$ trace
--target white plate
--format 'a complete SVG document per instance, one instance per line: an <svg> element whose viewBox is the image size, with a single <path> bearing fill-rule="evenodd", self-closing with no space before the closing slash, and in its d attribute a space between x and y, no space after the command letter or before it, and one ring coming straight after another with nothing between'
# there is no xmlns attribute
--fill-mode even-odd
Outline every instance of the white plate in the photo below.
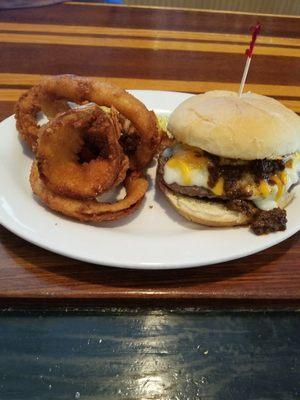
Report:
<svg viewBox="0 0 300 400"><path fill-rule="evenodd" d="M0 125L1 138L0 151L0 223L15 234L45 249L77 259L101 265L147 269L182 268L212 264L235 259L255 253L281 242L298 231L300 227L300 194L298 190L295 199L288 208L288 223L286 231L259 237L254 235L246 227L221 229L204 227L186 221L173 210L154 185L155 165L149 172L151 182L150 189L142 206L134 215L119 222L107 223L99 226L70 220L43 207L33 196L28 179L32 155L25 145L20 140L15 127L15 121L13 116L5 120ZM147 107L161 113L168 113L190 95L185 93L149 91L131 91L135 96L145 103Z"/></svg>

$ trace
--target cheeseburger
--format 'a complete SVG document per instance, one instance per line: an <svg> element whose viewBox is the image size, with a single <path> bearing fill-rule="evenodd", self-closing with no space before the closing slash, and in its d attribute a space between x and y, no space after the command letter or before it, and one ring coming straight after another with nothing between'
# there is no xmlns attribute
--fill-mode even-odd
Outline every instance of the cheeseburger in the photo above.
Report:
<svg viewBox="0 0 300 400"><path fill-rule="evenodd" d="M230 226L250 224L255 234L262 234L286 229L286 212L283 208L292 200L294 187L298 182L298 174L300 170L300 117L276 100L268 97L252 93L244 93L240 98L235 92L223 91L211 91L206 93L190 97L176 108L169 118L168 130L175 138L174 144L163 151L159 158L157 180L159 186L169 201L182 216L197 223L210 226Z"/></svg>

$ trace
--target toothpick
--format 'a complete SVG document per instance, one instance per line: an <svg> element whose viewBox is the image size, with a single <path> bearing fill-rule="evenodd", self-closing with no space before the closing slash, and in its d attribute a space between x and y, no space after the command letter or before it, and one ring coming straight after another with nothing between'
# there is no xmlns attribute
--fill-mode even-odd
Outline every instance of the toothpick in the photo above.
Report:
<svg viewBox="0 0 300 400"><path fill-rule="evenodd" d="M255 26L251 28L252 32L252 39L249 47L250 48L246 49L245 55L246 53L247 57L244 69L243 74L238 93L239 97L242 95L247 77L252 57L252 55L254 47L257 37L260 32L261 28L261 26L258 22Z"/></svg>
<svg viewBox="0 0 300 400"><path fill-rule="evenodd" d="M247 57L246 61L242 78L239 89L239 96L240 98L242 94L244 89L245 84L249 69L252 57Z"/></svg>

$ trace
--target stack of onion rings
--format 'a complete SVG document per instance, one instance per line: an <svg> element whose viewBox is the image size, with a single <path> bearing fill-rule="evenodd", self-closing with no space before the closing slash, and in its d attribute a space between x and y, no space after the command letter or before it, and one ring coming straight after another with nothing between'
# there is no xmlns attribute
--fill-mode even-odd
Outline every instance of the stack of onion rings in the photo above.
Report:
<svg viewBox="0 0 300 400"><path fill-rule="evenodd" d="M35 153L36 159L33 163L30 177L30 181L33 192L51 209L81 221L92 221L96 222L116 220L132 213L140 204L149 186L142 171L154 157L161 141L161 133L154 113L149 111L140 101L122 89L108 82L68 75L63 75L46 79L20 97L16 107L17 127L21 135L28 143ZM121 184L125 187L126 195L123 199L111 203L98 201L98 197ZM49 119L48 123L40 127L35 119L41 110ZM70 110L69 101L81 105L88 102L95 104ZM100 106L110 107L105 112Z"/></svg>

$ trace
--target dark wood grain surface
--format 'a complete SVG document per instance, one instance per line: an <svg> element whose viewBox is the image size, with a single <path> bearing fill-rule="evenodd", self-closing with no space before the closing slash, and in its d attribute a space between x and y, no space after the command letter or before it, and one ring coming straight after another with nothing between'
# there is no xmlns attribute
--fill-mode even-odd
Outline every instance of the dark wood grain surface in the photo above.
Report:
<svg viewBox="0 0 300 400"><path fill-rule="evenodd" d="M59 5L34 9L0 11L0 119L13 114L13 106L19 95L44 75L70 73L99 77L108 77L125 88L138 89L153 89L201 92L212 89L237 89L245 60L243 54L249 39L248 28L258 20L263 24L263 33L258 43L248 80L247 89L275 97L296 111L300 113L300 19L296 18L245 15L196 11L171 10L79 4L69 2ZM300 307L300 234L272 248L247 258L214 266L179 271L155 272L123 270L95 266L56 255L26 242L0 226L0 305L4 307L80 305L91 306L106 304L167 304L173 306L181 304L209 307Z"/></svg>
<svg viewBox="0 0 300 400"><path fill-rule="evenodd" d="M1 400L58 400L77 399L81 400L138 399L222 400L253 399L292 400L299 399L300 393L299 371L300 367L300 320L297 312L248 313L226 312L189 313L185 310L181 312L150 311L146 309L135 312L131 310L118 310L113 311L105 310L87 315L72 312L59 315L24 313L1 313L0 346L0 394Z"/></svg>

